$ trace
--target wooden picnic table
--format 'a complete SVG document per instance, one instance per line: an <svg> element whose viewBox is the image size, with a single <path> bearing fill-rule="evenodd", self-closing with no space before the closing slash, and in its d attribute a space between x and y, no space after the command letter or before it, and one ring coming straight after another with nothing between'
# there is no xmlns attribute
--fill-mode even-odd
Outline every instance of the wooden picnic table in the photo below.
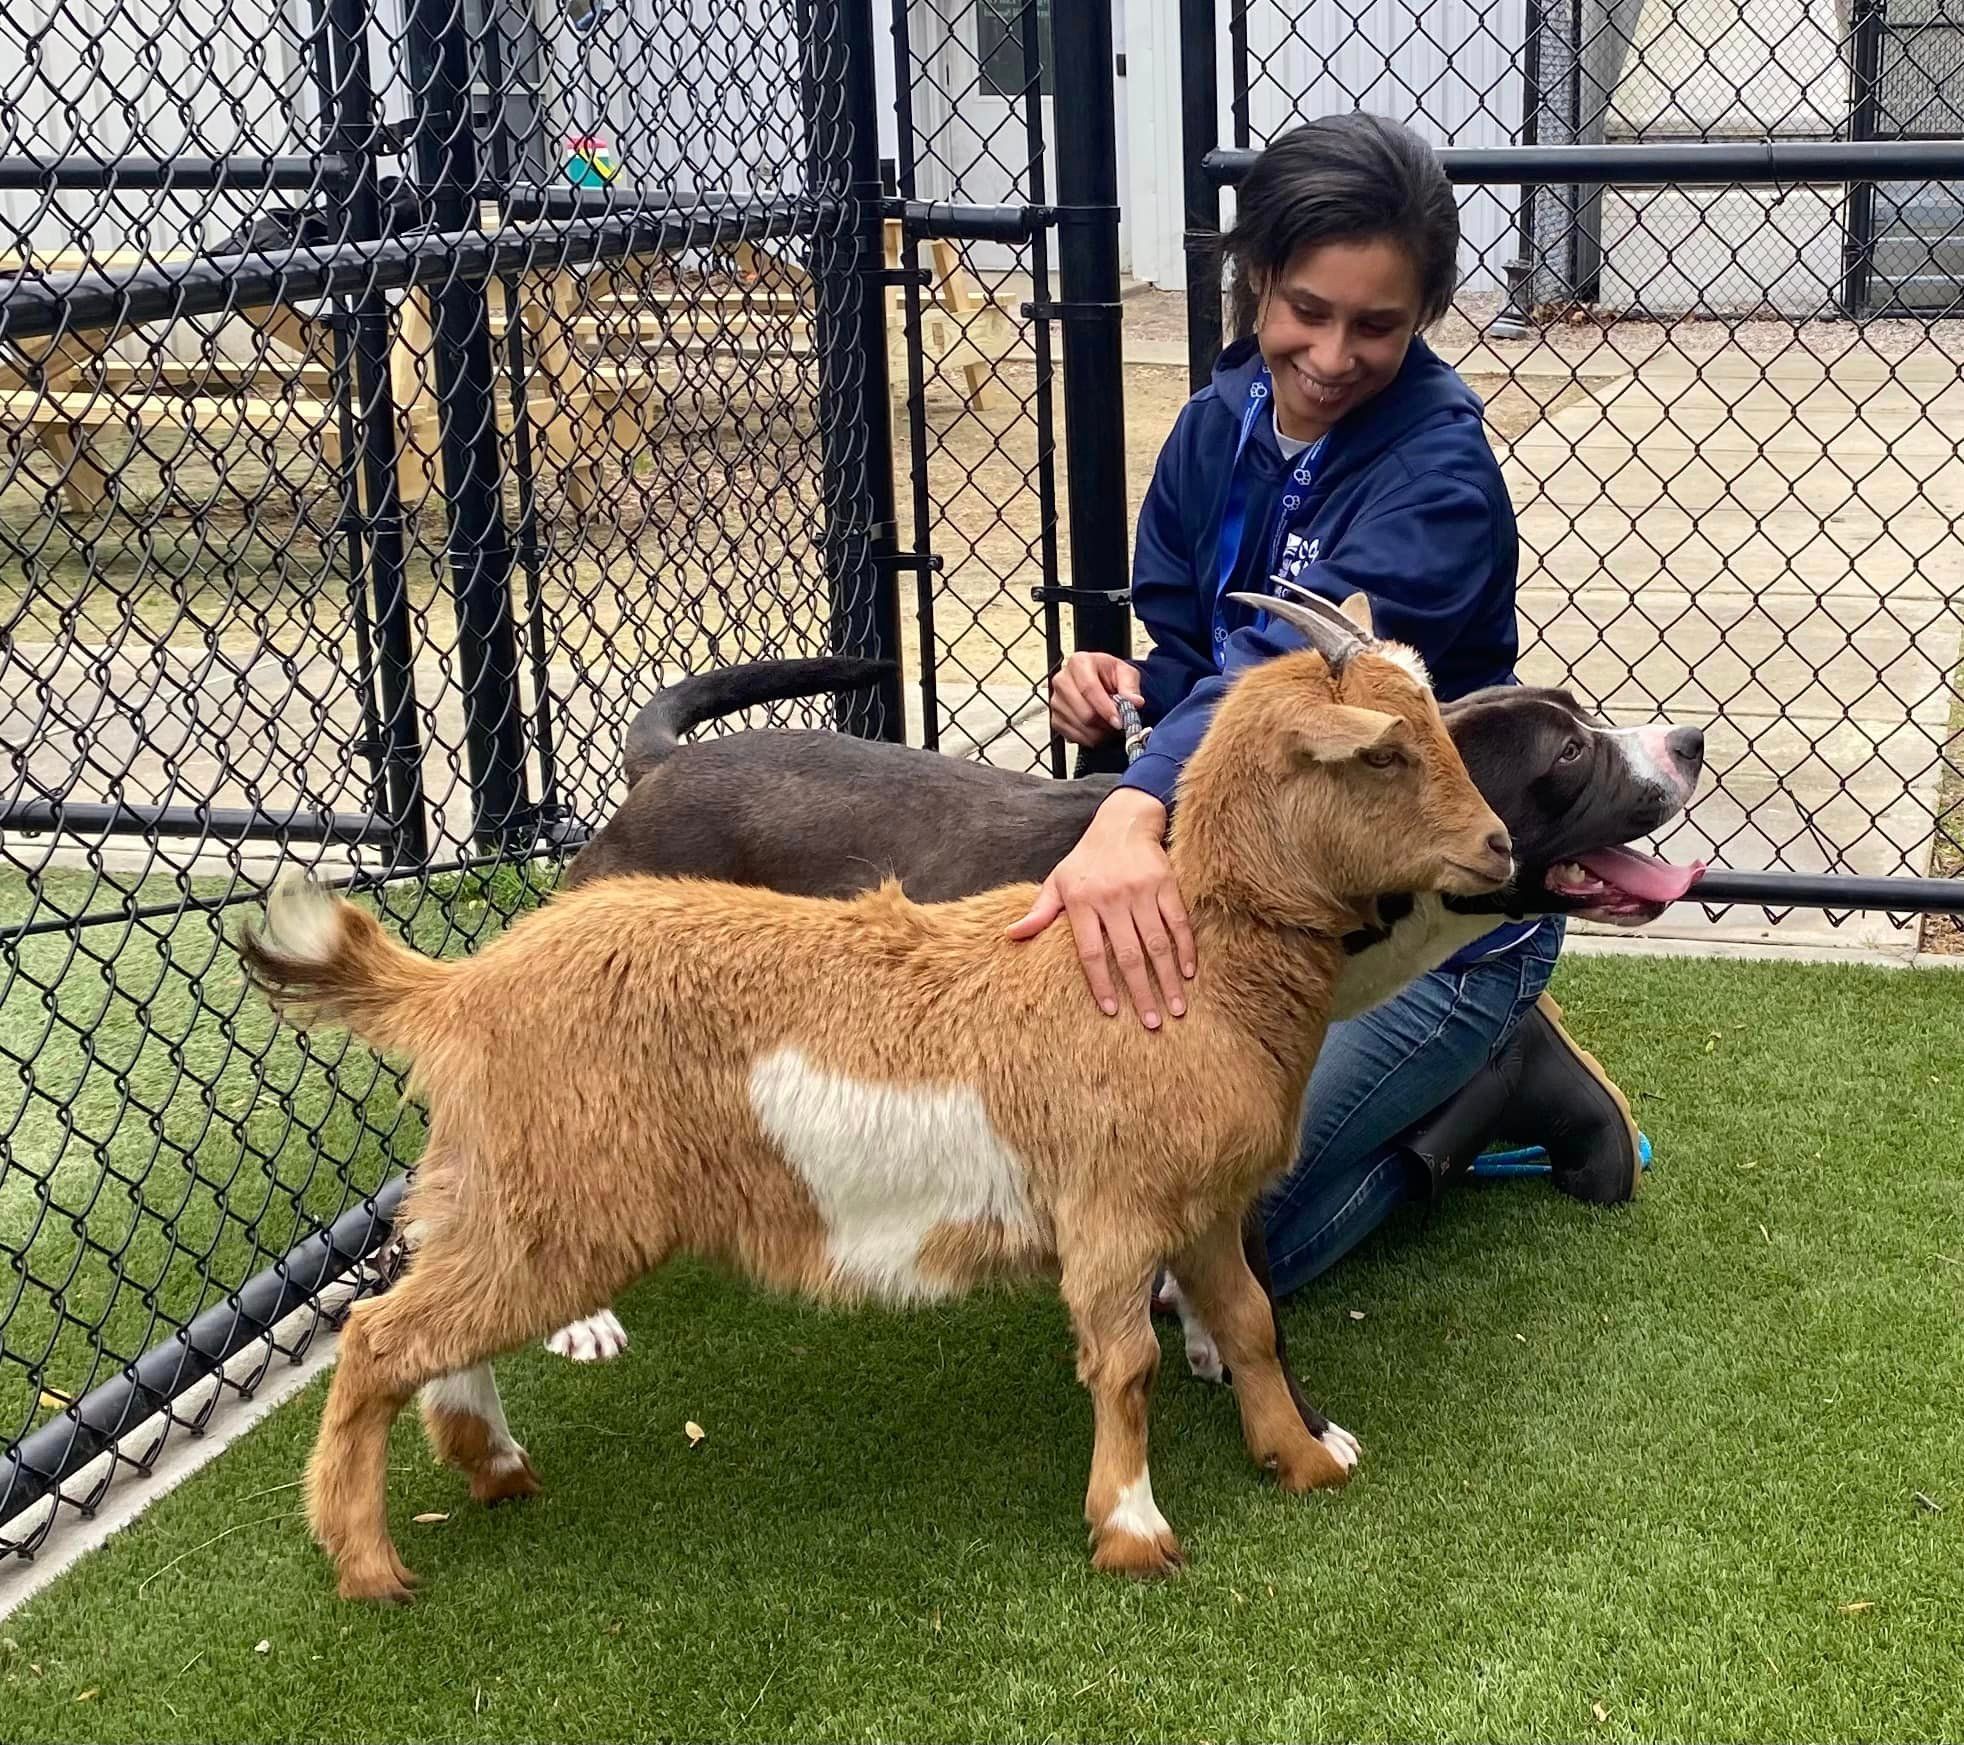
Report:
<svg viewBox="0 0 1964 1745"><path fill-rule="evenodd" d="M525 400L531 435L576 513L600 501L605 456L632 457L658 438L667 403L657 379L660 362L707 351L772 364L810 355L813 288L802 265L761 245L735 245L736 279L724 291L690 285L651 290L632 264L530 266L515 277L527 373ZM233 311L268 342L248 364L214 358L122 360L112 350L132 329L101 329L17 342L0 360L0 438L39 447L59 465L62 494L71 514L92 515L111 494L110 470L97 450L108 436L193 431L219 442L242 429L267 440L305 432L309 464L340 461L341 423L329 393L332 344L325 317L291 303ZM969 404L984 405L995 362L1018 351L1021 332L995 301L980 294L951 243L935 241L930 291L922 306L923 346L933 371L961 370ZM418 286L401 297L392 326L390 377L397 424L397 486L405 508L422 503L439 483L442 465L430 292ZM191 261L194 252L118 251L0 256L0 274L109 270ZM493 278L486 289L501 373L509 320L506 280ZM904 301L892 288L887 293L888 330L897 347L904 336ZM900 223L887 221L885 259L897 267L904 246ZM904 354L889 379L895 393L905 392ZM509 427L511 394L501 381L499 417Z"/></svg>

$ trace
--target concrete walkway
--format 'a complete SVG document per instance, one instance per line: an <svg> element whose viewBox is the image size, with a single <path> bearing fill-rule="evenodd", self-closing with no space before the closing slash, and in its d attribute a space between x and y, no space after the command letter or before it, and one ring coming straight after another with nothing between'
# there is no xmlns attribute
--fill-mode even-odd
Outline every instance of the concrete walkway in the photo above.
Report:
<svg viewBox="0 0 1964 1745"><path fill-rule="evenodd" d="M1730 353L1709 361L1656 355L1500 449L1522 536L1523 678L1574 682L1621 720L1664 716L1705 726L1710 763L1705 792L1664 844L1675 857L1706 855L1731 867L1888 874L1927 871L1964 614L1964 463L1953 431L1964 429L1964 389L1954 360L1919 354L1892 362L1866 355L1824 366L1801 354L1763 362ZM1917 933L1871 914L1833 926L1819 912L1798 912L1771 928L1758 910L1718 919L1682 907L1653 931L1664 937L1760 940L1908 953Z"/></svg>

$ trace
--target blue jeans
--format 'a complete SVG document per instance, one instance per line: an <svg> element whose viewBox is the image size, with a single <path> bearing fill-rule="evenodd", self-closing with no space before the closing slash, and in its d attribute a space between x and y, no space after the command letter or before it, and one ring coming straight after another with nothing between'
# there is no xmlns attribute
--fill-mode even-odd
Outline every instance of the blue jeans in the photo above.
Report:
<svg viewBox="0 0 1964 1745"><path fill-rule="evenodd" d="M1331 1025L1308 1085L1297 1161L1264 1202L1273 1291L1279 1298L1327 1270L1379 1226L1409 1196L1421 1166L1393 1142L1448 1101L1500 1052L1551 978L1566 929L1561 917L1551 917L1512 951L1462 970L1430 972L1392 999L1363 1014Z"/></svg>

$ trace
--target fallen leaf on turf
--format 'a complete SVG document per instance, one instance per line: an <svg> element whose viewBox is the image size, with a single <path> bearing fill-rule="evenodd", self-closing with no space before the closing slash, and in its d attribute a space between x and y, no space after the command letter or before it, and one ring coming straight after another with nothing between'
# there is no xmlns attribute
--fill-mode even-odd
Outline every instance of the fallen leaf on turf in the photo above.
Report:
<svg viewBox="0 0 1964 1745"><path fill-rule="evenodd" d="M1606 1723L1608 1719L1608 1712L1604 1704L1599 1701L1592 1704L1592 1713L1599 1724Z"/></svg>
<svg viewBox="0 0 1964 1745"><path fill-rule="evenodd" d="M685 1422L684 1433L691 1448L698 1446L705 1438L706 1433L697 1422L690 1420Z"/></svg>
<svg viewBox="0 0 1964 1745"><path fill-rule="evenodd" d="M78 1694L74 1700L79 1703L93 1700L99 1693L99 1687L93 1687Z"/></svg>
<svg viewBox="0 0 1964 1745"><path fill-rule="evenodd" d="M412 1517L413 1524L424 1525L440 1524L446 1522L449 1518L448 1512L423 1512Z"/></svg>
<svg viewBox="0 0 1964 1745"><path fill-rule="evenodd" d="M1528 1343L1525 1336L1516 1332L1513 1336L1517 1341L1524 1344Z"/></svg>
<svg viewBox="0 0 1964 1745"><path fill-rule="evenodd" d="M1844 1614L1854 1614L1864 1612L1872 1608L1875 1602L1865 1600L1841 1605L1838 1609Z"/></svg>
<svg viewBox="0 0 1964 1745"><path fill-rule="evenodd" d="M71 1404L69 1398L55 1391L43 1389L39 1393L38 1406L45 1409L63 1409Z"/></svg>
<svg viewBox="0 0 1964 1745"><path fill-rule="evenodd" d="M1925 1493L1918 1491L1913 1493L1913 1499L1916 1505L1930 1513L1940 1514L1944 1512L1944 1505Z"/></svg>
<svg viewBox="0 0 1964 1745"><path fill-rule="evenodd" d="M1349 1318L1354 1321L1363 1321L1366 1317L1366 1312L1356 1309L1352 1309L1348 1311Z"/></svg>
<svg viewBox="0 0 1964 1745"><path fill-rule="evenodd" d="M942 1629L942 1619L940 1610L937 1607L934 1611L932 1621L932 1628L936 1633L940 1633Z"/></svg>
<svg viewBox="0 0 1964 1745"><path fill-rule="evenodd" d="M272 1646L269 1639L261 1639L255 1646L254 1652L261 1655L269 1654Z"/></svg>
<svg viewBox="0 0 1964 1745"><path fill-rule="evenodd" d="M1770 1233L1763 1222L1758 1225L1760 1232L1768 1245L1772 1244L1772 1240Z"/></svg>

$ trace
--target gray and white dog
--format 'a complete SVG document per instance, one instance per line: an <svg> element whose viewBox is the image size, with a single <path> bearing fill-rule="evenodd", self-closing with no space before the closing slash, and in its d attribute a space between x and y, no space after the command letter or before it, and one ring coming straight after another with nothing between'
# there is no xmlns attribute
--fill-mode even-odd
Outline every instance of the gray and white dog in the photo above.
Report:
<svg viewBox="0 0 1964 1745"><path fill-rule="evenodd" d="M1042 881L1075 844L1118 778L1104 775L1064 781L824 730L757 729L686 743L683 736L716 719L758 705L870 688L892 669L875 661L828 657L737 665L662 688L629 726L623 759L630 790L619 809L568 865L566 885L618 874L697 876L828 898L860 894L890 876L917 902L953 900L1008 883ZM1491 897L1398 899L1381 904L1377 926L1353 933L1333 1016L1347 1018L1376 1004L1506 919L1564 914L1626 926L1644 925L1685 894L1703 868L1678 867L1625 845L1665 825L1693 795L1703 767L1703 732L1690 726L1609 727L1564 690L1520 685L1488 688L1444 705L1442 714L1470 775L1513 838L1517 869L1511 886ZM548 1348L579 1362L612 1358L627 1338L609 1310L553 1335ZM1367 635L1328 602L1316 601L1333 651L1362 644ZM1265 1258L1251 1242L1250 1260L1265 1279Z"/></svg>

